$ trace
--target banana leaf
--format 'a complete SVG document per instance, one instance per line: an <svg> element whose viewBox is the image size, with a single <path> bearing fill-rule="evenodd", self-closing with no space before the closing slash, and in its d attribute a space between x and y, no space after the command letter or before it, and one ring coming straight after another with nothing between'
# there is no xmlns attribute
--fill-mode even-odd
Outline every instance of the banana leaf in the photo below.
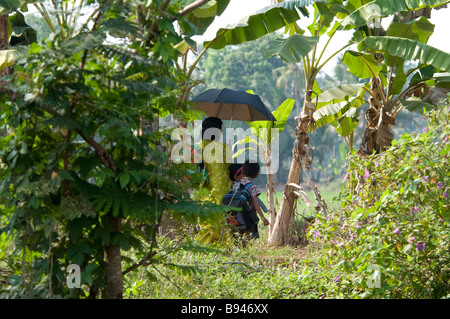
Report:
<svg viewBox="0 0 450 319"><path fill-rule="evenodd" d="M292 0L275 4L264 8L245 18L236 24L226 28L222 28L217 31L216 36L213 40L204 42L203 45L213 49L221 49L228 45L235 45L250 41L255 40L265 35L273 32L300 19L300 16L297 10L305 16L309 16L306 8L317 0Z"/></svg>
<svg viewBox="0 0 450 319"><path fill-rule="evenodd" d="M417 112L422 114L424 109L428 111L438 108L430 103L424 102L419 98L415 97L413 97L404 100L402 98L400 101L405 107L408 111L413 112Z"/></svg>
<svg viewBox="0 0 450 319"><path fill-rule="evenodd" d="M345 52L342 60L347 67L349 68L349 72L362 79L369 78L377 75L381 70L383 66L375 60L372 54L367 54L349 50Z"/></svg>
<svg viewBox="0 0 450 319"><path fill-rule="evenodd" d="M351 108L335 121L331 123L331 124L335 126L337 131L340 136L346 137L350 135L356 128L358 124L358 108L354 107L351 107Z"/></svg>
<svg viewBox="0 0 450 319"><path fill-rule="evenodd" d="M339 102L347 97L352 96L363 87L366 83L359 83L355 84L345 84L334 87L327 90L318 95L318 107L322 106L326 104Z"/></svg>
<svg viewBox="0 0 450 319"><path fill-rule="evenodd" d="M425 7L434 8L449 3L449 0L394 0L396 1L388 0L376 0L359 7L342 20L341 27L347 30L357 28L366 25L368 21L371 21L376 18L386 17L395 13L405 11L411 11L420 9Z"/></svg>
<svg viewBox="0 0 450 319"><path fill-rule="evenodd" d="M28 3L34 2L36 1L16 0L2 0L4 1L0 1L0 15L8 14L11 12L15 11Z"/></svg>
<svg viewBox="0 0 450 319"><path fill-rule="evenodd" d="M192 35L202 35L212 23L216 17L221 15L229 4L230 0L213 0L215 1L210 1L196 9L191 12L178 21L179 25L183 32Z"/></svg>
<svg viewBox="0 0 450 319"><path fill-rule="evenodd" d="M437 69L444 72L450 72L450 54L433 47L421 42L413 40L398 37L380 36L370 36L362 40L367 46L375 50L389 53L390 55L399 57L406 60L418 60L422 64L432 65Z"/></svg>
<svg viewBox="0 0 450 319"><path fill-rule="evenodd" d="M386 32L388 37L389 36L407 38L413 40L419 41L423 43L427 43L428 39L433 33L435 26L426 18L422 16L422 17L415 19L405 23L399 23L397 22L391 23Z"/></svg>
<svg viewBox="0 0 450 319"><path fill-rule="evenodd" d="M289 63L297 63L301 61L314 47L319 41L319 37L317 36L310 37L299 34L295 34L285 39L278 39L274 40L270 47L263 50L267 58L271 57L275 55L279 55L283 60Z"/></svg>

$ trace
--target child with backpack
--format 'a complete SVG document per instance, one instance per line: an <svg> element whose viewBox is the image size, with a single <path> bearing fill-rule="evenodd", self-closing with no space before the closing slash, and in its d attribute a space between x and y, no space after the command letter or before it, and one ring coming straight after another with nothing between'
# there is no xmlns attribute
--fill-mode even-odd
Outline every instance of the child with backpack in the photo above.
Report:
<svg viewBox="0 0 450 319"><path fill-rule="evenodd" d="M258 163L253 163L247 162L244 164L230 164L229 171L230 178L233 182L232 189L224 198L223 204L230 204L230 196L232 200L237 193L237 191L244 190L248 196L246 199L251 206L250 212L246 216L244 212L242 217L247 217L245 222L246 226L246 229L238 228L240 234L250 233L253 238L259 238L259 234L257 226L258 218L255 213L257 213L265 226L269 225L269 221L263 216L262 209L267 210L264 205L258 197L261 193L257 185L252 180L257 177L259 173L260 167ZM249 214L250 219L247 218Z"/></svg>

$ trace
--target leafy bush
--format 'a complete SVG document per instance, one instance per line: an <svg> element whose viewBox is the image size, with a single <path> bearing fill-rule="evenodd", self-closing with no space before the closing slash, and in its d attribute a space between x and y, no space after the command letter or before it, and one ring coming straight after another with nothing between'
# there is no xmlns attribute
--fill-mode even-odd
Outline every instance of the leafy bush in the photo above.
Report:
<svg viewBox="0 0 450 319"><path fill-rule="evenodd" d="M309 238L322 244L322 256L317 260L325 272L335 275L334 284L328 288L327 296L354 298L435 298L448 297L450 293L450 268L449 232L450 214L448 194L450 186L448 166L450 146L450 129L449 106L426 114L428 125L421 134L404 134L399 140L393 141L392 146L385 152L364 158L354 152L351 156L345 188L341 194L342 210L333 212L327 216L318 216L309 233Z"/></svg>
<svg viewBox="0 0 450 319"><path fill-rule="evenodd" d="M197 223L199 218L221 215L223 209L190 200L190 191L202 178L199 173L192 173L192 164L173 164L164 150L172 141L168 132L154 129L157 118L168 114L183 115L186 110L179 107L180 85L184 77L176 72L174 62L179 57L172 47L183 39L173 29L171 18L157 14L158 32L151 41L143 41L144 35L132 19L141 4L111 1L101 3L92 26L63 41L57 34L41 44L34 43L17 51L14 66L0 95L1 103L0 129L5 133L0 139L0 241L8 234L8 245L0 243L0 298L58 298L107 297L111 286L121 293L122 276L149 262L158 262L156 247L158 229L164 218ZM71 263L81 267L81 289L68 288L66 270ZM107 39L111 35L123 38L124 42L118 41L108 44ZM155 11L160 4L150 2L148 10ZM120 253L135 253L131 261ZM126 267L122 272L121 261Z"/></svg>

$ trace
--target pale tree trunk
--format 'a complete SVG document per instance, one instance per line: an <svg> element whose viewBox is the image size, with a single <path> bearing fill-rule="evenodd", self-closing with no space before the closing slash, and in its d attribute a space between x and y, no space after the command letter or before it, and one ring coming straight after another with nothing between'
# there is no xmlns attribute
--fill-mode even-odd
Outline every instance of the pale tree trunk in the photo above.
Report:
<svg viewBox="0 0 450 319"><path fill-rule="evenodd" d="M267 175L267 180L266 191L269 213L269 237L272 232L274 223L275 223L276 212L275 203L275 195L276 193L274 185L273 177L272 173Z"/></svg>
<svg viewBox="0 0 450 319"><path fill-rule="evenodd" d="M313 74L308 82L303 110L295 119L297 124L296 131L296 138L292 153L292 159L289 173L279 211L268 240L268 245L277 246L285 245L289 239L289 233L291 221L294 214L294 205L297 199L296 190L296 184L298 186L302 163L309 170L312 161L308 155L310 149L309 142L309 138L307 134L308 126L313 123L312 114L310 108L312 100L312 88L315 76Z"/></svg>

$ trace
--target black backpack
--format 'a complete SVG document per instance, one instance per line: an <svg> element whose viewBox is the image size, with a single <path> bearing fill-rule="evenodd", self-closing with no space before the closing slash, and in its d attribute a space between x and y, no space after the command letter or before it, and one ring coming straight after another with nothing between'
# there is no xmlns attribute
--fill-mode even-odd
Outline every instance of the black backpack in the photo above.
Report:
<svg viewBox="0 0 450 319"><path fill-rule="evenodd" d="M241 231L251 229L258 221L258 219L255 208L251 204L251 197L247 189L254 183L249 183L245 185L241 184L236 190L231 190L223 197L222 202L223 205L241 208L242 210L239 211L233 210L228 211L226 216L227 224Z"/></svg>

